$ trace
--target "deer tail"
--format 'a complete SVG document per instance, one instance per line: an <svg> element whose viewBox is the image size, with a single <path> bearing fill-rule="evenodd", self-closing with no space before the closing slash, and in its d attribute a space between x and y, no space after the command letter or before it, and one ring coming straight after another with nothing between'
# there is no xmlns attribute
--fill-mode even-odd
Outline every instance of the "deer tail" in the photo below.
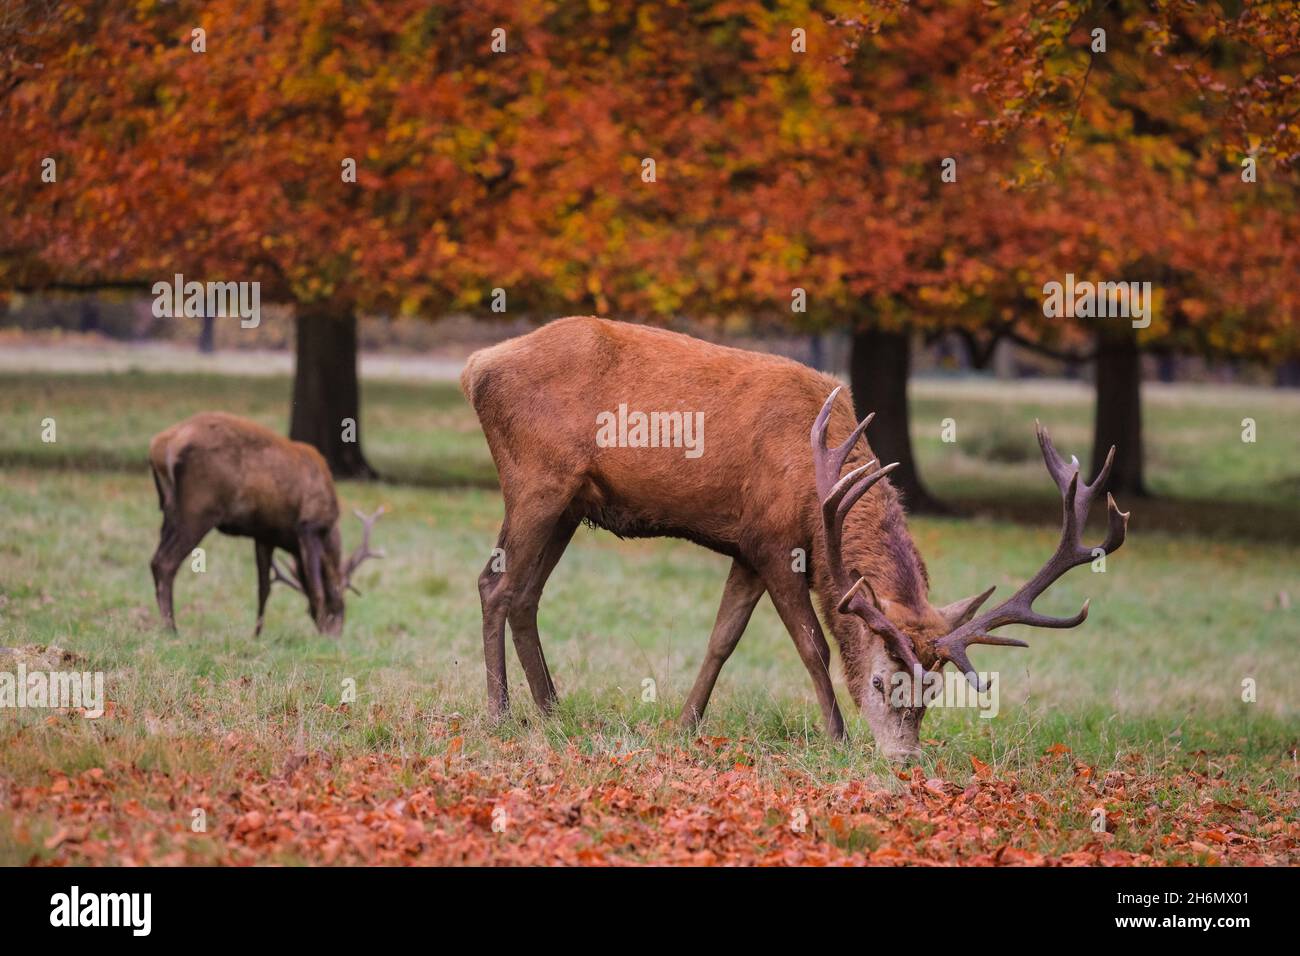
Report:
<svg viewBox="0 0 1300 956"><path fill-rule="evenodd" d="M475 395L475 383L477 376L477 367L481 352L475 352L468 357L459 379L462 392L473 406Z"/></svg>
<svg viewBox="0 0 1300 956"><path fill-rule="evenodd" d="M471 405L481 416L484 411L500 393L503 387L503 375L507 369L501 359L507 358L514 341L509 341L478 350L469 356L460 377L461 389Z"/></svg>
<svg viewBox="0 0 1300 956"><path fill-rule="evenodd" d="M174 508L176 497L176 489L175 470L180 451L175 441L162 443L155 440L150 449L150 460L155 485L159 498L160 510L169 514Z"/></svg>

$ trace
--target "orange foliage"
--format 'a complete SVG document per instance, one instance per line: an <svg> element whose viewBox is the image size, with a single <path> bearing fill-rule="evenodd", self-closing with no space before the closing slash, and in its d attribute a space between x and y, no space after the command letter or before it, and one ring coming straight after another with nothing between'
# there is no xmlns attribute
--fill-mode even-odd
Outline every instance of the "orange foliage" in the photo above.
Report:
<svg viewBox="0 0 1300 956"><path fill-rule="evenodd" d="M974 772L939 769L928 779L919 769L904 773L895 791L862 781L826 785L793 768L758 774L743 742L705 737L692 748L601 757L555 752L494 767L463 761L451 748L445 757L404 759L384 754L333 762L321 755L292 757L278 775L243 769L234 785L186 773L121 766L91 769L71 777L55 773L47 784L11 787L4 802L18 845L39 840L53 864L255 864L302 861L330 864L621 865L625 864L1126 866L1176 862L1284 865L1300 862L1300 833L1295 792L1229 793L1223 781L1196 767L1149 775L1139 769L1140 759L1102 774L1062 753L1048 751L1038 762L1057 768L1063 781L1055 791L1036 792L974 760ZM235 742L233 753L247 769L257 766L259 756ZM1275 810L1266 823L1247 808L1262 798ZM205 832L193 832L194 809L204 811ZM1093 829L1096 806L1105 809L1105 831ZM1190 794L1184 802L1169 802L1171 787Z"/></svg>
<svg viewBox="0 0 1300 956"><path fill-rule="evenodd" d="M1066 274L1155 283L1161 316L1142 339L1225 352L1279 354L1297 351L1296 171L1300 16L1292 4L1244 3L1238 16L1186 0L1111 3L1095 14L1084 0L1009 3L720 0L664 5L483 2L442 4L215 0L203 3L72 4L12 35L0 67L0 135L14 153L0 176L0 287L163 279L174 273L263 281L268 297L406 314L486 309L493 288L505 288L511 313L595 312L630 317L768 312L805 323L1010 330L1041 341L1075 341L1085 330L1042 319L1041 284ZM1239 161L1248 154L1259 162L1258 183L1241 183ZM808 314L790 314L792 289L807 290ZM1107 52L1089 52L1094 27L1107 29ZM40 181L45 156L58 162L58 183ZM957 160L957 182L941 182L940 161ZM191 29L206 29L207 52L191 51ZM356 159L357 183L342 182L340 164ZM505 53L491 51L496 28L504 31ZM655 160L655 182L643 180L643 160Z"/></svg>

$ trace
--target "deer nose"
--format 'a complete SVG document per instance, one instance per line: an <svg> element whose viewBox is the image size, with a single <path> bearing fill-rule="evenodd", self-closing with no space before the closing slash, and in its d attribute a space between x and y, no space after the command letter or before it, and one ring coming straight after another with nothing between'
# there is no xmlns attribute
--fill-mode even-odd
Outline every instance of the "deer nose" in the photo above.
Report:
<svg viewBox="0 0 1300 956"><path fill-rule="evenodd" d="M918 747L900 747L891 749L885 751L885 757L889 762L900 765L905 765L913 762L919 759L922 754L922 750Z"/></svg>

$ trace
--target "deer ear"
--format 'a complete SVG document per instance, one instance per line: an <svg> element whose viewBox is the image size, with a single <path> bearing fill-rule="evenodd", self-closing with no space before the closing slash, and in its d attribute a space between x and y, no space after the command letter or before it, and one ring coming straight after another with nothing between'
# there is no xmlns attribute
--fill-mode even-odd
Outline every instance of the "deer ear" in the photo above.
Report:
<svg viewBox="0 0 1300 956"><path fill-rule="evenodd" d="M981 593L938 608L938 613L943 617L950 627L954 629L970 621L978 610L994 591L996 585Z"/></svg>

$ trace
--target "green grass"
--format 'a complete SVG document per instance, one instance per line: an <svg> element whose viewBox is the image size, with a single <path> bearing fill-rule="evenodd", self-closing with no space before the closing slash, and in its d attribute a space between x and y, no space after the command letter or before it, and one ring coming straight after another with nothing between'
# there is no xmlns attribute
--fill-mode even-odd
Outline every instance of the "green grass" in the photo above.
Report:
<svg viewBox="0 0 1300 956"><path fill-rule="evenodd" d="M1283 541L1300 536L1300 395L1263 389L1147 386L1144 400L1149 483L1157 497L1140 510L1142 528ZM130 373L122 374L0 374L0 466L131 471L142 466L150 436L196 411L218 408L250 417L280 431L286 427L291 383L284 377ZM1043 471L1032 429L1036 417L1048 425L1059 448L1086 461L1090 450L1091 396L1086 386L1057 383L1001 384L971 381L921 381L913 387L912 434L923 477L936 493L963 512L1020 523L1055 523L1059 508L1056 492ZM478 423L454 383L363 382L363 443L370 460L389 481L433 487L496 487L496 474ZM1243 443L1241 421L1248 417L1256 421L1257 442ZM957 442L941 441L942 422L949 417L956 421ZM55 419L57 442L41 442L43 419Z"/></svg>
<svg viewBox="0 0 1300 956"><path fill-rule="evenodd" d="M148 566L160 517L142 454L150 434L200 408L221 407L282 427L288 382L276 380L131 376L5 377L0 383L0 646L55 645L80 655L82 669L102 670L124 720L49 723L39 710L0 712L0 783L17 786L112 763L229 776L239 768L179 741L219 741L232 734L256 744L269 773L301 734L307 749L343 756L377 752L435 756L445 751L448 721L462 716L467 758L487 764L521 762L545 749L592 753L679 745L689 740L671 724L700 664L728 561L682 541L626 541L582 528L547 588L540 615L543 644L564 703L553 718L538 719L512 653L510 674L516 719L497 731L486 727L476 579L502 518L491 466L472 415L453 386L368 383L364 392L367 453L381 470L419 484L341 484L343 509L390 506L375 535L389 557L366 566L338 641L315 634L298 594L275 592L262 638L252 637L255 589L251 542L214 534L206 538L207 572L181 571L177 581L178 637L158 631ZM1058 742L1103 773L1113 766L1216 766L1225 786L1293 789L1300 700L1300 655L1296 654L1297 553L1296 446L1300 408L1294 397L1240 390L1209 396L1163 395L1148 407L1152 484L1167 500L1121 503L1134 509L1130 538L1103 575L1077 569L1055 586L1042 609L1070 612L1091 596L1093 613L1079 631L1029 633L1030 649L977 648L977 666L1001 672L1000 715L989 721L968 710L934 709L926 718L926 773L969 774L970 754L1037 789L1063 788L1040 755ZM998 584L1004 592L1033 572L1055 544L1053 489L1032 453L1032 418L1051 422L1059 447L1086 449L1088 407L1074 394L981 386L980 390L926 384L917 398L914 423L923 467L940 493L977 513L977 518L912 519L940 602ZM797 767L818 782L893 778L871 752L869 732L840 690L853 741L843 746L824 739L810 681L766 599L717 685L703 733L744 741L759 770ZM31 841L6 838L0 825L0 864L28 860ZM1240 419L1251 413L1259 421L1260 442L1240 443ZM337 706L346 678L356 681L358 702L347 712ZM957 418L958 444L938 442L939 421ZM40 418L57 418L58 442L40 443ZM1258 681L1258 702L1240 700L1245 678ZM1022 522L1004 520L1033 488ZM657 701L642 701L644 680L655 681ZM345 548L356 540L357 524L344 523ZM974 453L992 449L1000 463L982 463Z"/></svg>
<svg viewBox="0 0 1300 956"><path fill-rule="evenodd" d="M1300 394L1267 389L1145 385L1143 419L1147 482L1155 498L1141 503L1121 501L1122 508L1138 505L1133 528L1226 537L1290 541L1300 537ZM1047 426L1058 448L1088 464L1091 449L1092 391L1081 383L987 383L976 381L920 382L913 386L912 433L923 476L940 496L964 512L1020 522L1057 521L1060 501L1043 469L1032 425L1036 418ZM940 441L941 424L945 418L955 419L957 442ZM1244 443L1242 421L1248 417L1255 422L1256 441Z"/></svg>
<svg viewBox="0 0 1300 956"><path fill-rule="evenodd" d="M84 374L0 375L0 467L29 466L41 468L137 471L145 461L151 435L200 410L220 409L251 418L279 431L287 430L291 383L284 377L129 373L121 374ZM453 382L418 386L398 382L364 382L362 387L364 443L369 460L390 480L431 485L496 487L495 471L476 419ZM54 418L56 442L42 442L42 422Z"/></svg>

